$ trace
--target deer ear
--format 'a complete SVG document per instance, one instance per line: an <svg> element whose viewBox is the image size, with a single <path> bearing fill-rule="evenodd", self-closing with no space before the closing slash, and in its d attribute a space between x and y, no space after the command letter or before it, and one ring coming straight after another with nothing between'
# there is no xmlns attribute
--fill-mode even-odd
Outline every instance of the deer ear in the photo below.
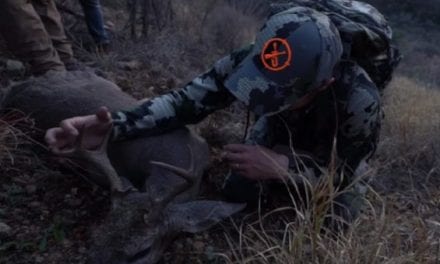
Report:
<svg viewBox="0 0 440 264"><path fill-rule="evenodd" d="M226 218L243 209L247 204L230 203L219 201L210 201L202 200L200 201L194 201L181 204L174 204L166 209L166 214L170 225L180 231L192 233L200 232L206 230Z"/></svg>

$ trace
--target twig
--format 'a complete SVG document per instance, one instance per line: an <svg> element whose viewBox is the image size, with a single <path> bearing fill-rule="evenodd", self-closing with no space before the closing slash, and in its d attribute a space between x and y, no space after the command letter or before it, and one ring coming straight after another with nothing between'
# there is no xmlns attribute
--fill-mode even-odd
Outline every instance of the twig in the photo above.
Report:
<svg viewBox="0 0 440 264"><path fill-rule="evenodd" d="M67 13L75 17L76 18L80 19L84 19L84 15L76 12L73 10L61 4L57 3L56 5L58 9L59 10L63 12Z"/></svg>

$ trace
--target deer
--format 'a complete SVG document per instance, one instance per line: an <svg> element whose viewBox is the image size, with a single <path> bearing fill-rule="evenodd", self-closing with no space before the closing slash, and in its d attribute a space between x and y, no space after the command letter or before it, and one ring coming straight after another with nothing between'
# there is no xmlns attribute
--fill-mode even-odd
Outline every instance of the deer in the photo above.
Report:
<svg viewBox="0 0 440 264"><path fill-rule="evenodd" d="M206 142L187 127L183 127L158 136L144 137L118 142L111 142L107 139L98 149L90 150L84 148L81 136L73 148L65 153L78 158L91 167L90 179L100 185L110 189L111 208L103 222L92 231L90 245L88 252L88 263L113 263L117 264L156 263L161 259L163 253L180 232L194 233L203 231L244 208L243 204L229 203L222 201L196 200L202 176L209 162L209 151ZM29 79L23 82L11 85L5 93L0 108L4 111L8 109L18 109L35 120L36 127L43 131L51 127L57 126L63 119L74 116L94 113L100 106L106 106L112 111L135 106L139 102L123 91L115 84L88 71L68 72L57 72L51 71L42 76Z"/></svg>

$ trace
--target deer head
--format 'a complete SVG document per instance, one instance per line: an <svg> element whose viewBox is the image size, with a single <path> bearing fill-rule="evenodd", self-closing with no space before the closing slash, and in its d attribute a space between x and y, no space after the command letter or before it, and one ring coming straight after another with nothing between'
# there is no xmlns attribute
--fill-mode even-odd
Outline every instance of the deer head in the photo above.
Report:
<svg viewBox="0 0 440 264"><path fill-rule="evenodd" d="M163 252L180 231L193 233L203 231L215 224L244 208L244 204L233 204L220 201L193 201L177 204L172 202L173 198L191 187L195 179L193 171L194 167L194 159L192 158L190 169L183 169L166 163L150 161L153 166L158 166L170 171L184 178L186 183L173 189L165 196L159 199L151 196L148 191L142 192L134 188L132 184L119 177L107 156L107 137L99 148L92 150L84 149L82 142L82 135L73 149L68 152L81 157L89 162L107 178L110 185L112 203L111 210L107 217L99 227L95 229L92 235L92 245L89 251L89 263L155 263L160 259Z"/></svg>

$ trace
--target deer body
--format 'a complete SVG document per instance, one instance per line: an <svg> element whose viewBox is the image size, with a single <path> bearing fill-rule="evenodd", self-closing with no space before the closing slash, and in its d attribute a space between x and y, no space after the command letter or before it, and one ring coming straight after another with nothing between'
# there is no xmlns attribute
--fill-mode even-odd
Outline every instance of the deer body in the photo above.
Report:
<svg viewBox="0 0 440 264"><path fill-rule="evenodd" d="M118 192L112 193L112 209L107 218L93 233L90 254L90 263L156 263L171 240L181 231L195 232L207 229L213 224L237 211L241 210L243 206L216 201L193 201L197 195L202 175L209 162L209 153L207 145L202 139L185 127L160 136L150 137L142 137L127 141L110 143L108 147L109 158L107 158L106 149L100 151L83 151L82 156L104 173L91 175L92 179L102 185L110 186ZM116 85L89 72L50 72L45 75L10 87L1 105L3 109L17 109L33 117L37 127L44 130L56 126L64 119L75 116L95 113L99 107L106 106L112 111L133 107L139 102L120 90ZM131 188L122 190L107 174L114 173L129 180ZM174 168L192 169L186 174ZM169 164L171 168L160 164L161 162ZM149 161L159 162L154 164Z"/></svg>
<svg viewBox="0 0 440 264"><path fill-rule="evenodd" d="M112 111L130 108L138 104L137 100L120 90L118 86L89 72L58 72L30 80L11 87L2 104L3 109L17 109L31 115L35 120L37 127L43 130L57 126L63 120L70 117L95 113L101 106L106 106ZM191 147L195 155L197 176L201 176L208 163L209 152L207 146L202 139L190 131L184 128L160 136L139 138L128 141L111 143L108 150L109 158L118 174L137 183L142 190L143 180L148 180L155 189L157 180L159 185L164 185L169 188L184 181L179 177L166 175L156 180L154 176L165 170L160 168L152 168L148 161L153 160L167 162L180 167L187 168L190 164L187 145ZM103 186L108 184L104 175L93 175L92 180ZM153 171L153 178L145 177ZM192 189L197 194L197 183ZM165 174L171 174L167 170Z"/></svg>

